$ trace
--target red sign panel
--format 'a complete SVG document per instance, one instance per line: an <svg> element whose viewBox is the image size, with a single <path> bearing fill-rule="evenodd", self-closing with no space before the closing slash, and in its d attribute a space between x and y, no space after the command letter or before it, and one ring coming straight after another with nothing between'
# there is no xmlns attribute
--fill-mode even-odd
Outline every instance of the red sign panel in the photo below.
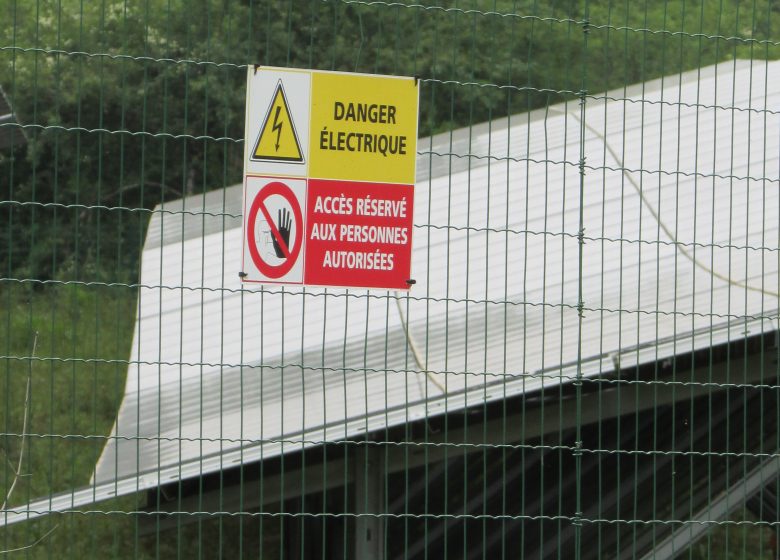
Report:
<svg viewBox="0 0 780 560"><path fill-rule="evenodd" d="M413 216L413 185L405 185L310 179L307 188L305 229L306 235L304 273L304 283L324 286L367 287L394 289L409 289Z"/></svg>

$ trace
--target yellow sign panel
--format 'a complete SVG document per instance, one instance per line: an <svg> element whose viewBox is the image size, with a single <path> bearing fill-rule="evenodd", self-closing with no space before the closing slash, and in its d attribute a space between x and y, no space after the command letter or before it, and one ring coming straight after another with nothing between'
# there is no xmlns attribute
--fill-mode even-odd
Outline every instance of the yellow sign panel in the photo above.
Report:
<svg viewBox="0 0 780 560"><path fill-rule="evenodd" d="M309 177L407 184L413 184L415 180L416 149L418 114L418 87L413 78L402 78L333 73L313 73L309 144Z"/></svg>
<svg viewBox="0 0 780 560"><path fill-rule="evenodd" d="M258 161L285 162L303 162L304 158L290 114L289 106L280 80L277 85L271 104L268 110L252 153L251 159Z"/></svg>

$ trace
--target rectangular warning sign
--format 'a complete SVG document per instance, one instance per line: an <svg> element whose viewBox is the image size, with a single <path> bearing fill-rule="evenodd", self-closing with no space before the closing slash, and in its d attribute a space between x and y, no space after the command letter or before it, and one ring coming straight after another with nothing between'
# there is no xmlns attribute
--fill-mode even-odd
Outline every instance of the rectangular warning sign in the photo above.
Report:
<svg viewBox="0 0 780 560"><path fill-rule="evenodd" d="M248 68L244 171L244 228L241 279L246 282L396 289L410 289L411 256L418 117L418 83L414 78L261 67Z"/></svg>

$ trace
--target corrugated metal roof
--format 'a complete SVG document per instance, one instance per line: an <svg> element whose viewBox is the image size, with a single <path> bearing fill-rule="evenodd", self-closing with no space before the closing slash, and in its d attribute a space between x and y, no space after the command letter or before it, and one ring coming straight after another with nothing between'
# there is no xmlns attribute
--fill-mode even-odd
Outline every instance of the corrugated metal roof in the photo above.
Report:
<svg viewBox="0 0 780 560"><path fill-rule="evenodd" d="M414 286L410 293L290 287L248 290L239 283L241 243L241 185L167 204L152 217L143 254L137 320L125 395L115 427L95 470L93 491L81 503L159 485L168 480L202 475L235 463L252 461L436 414L572 381L578 371L587 378L705 347L777 327L780 302L778 192L780 114L780 64L735 61L587 99L584 111L577 101L422 140L415 197Z"/></svg>

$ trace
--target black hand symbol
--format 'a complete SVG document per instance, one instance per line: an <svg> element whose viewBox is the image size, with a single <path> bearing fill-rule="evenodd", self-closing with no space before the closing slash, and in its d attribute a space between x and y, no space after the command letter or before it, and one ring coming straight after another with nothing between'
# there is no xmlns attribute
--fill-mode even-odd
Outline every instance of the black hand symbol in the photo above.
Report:
<svg viewBox="0 0 780 560"><path fill-rule="evenodd" d="M290 212L286 209L282 209L278 211L277 228L285 246L285 250L289 253L289 242L291 227L292 226ZM273 236L273 246L277 257L280 258L288 258L287 257L276 236Z"/></svg>

